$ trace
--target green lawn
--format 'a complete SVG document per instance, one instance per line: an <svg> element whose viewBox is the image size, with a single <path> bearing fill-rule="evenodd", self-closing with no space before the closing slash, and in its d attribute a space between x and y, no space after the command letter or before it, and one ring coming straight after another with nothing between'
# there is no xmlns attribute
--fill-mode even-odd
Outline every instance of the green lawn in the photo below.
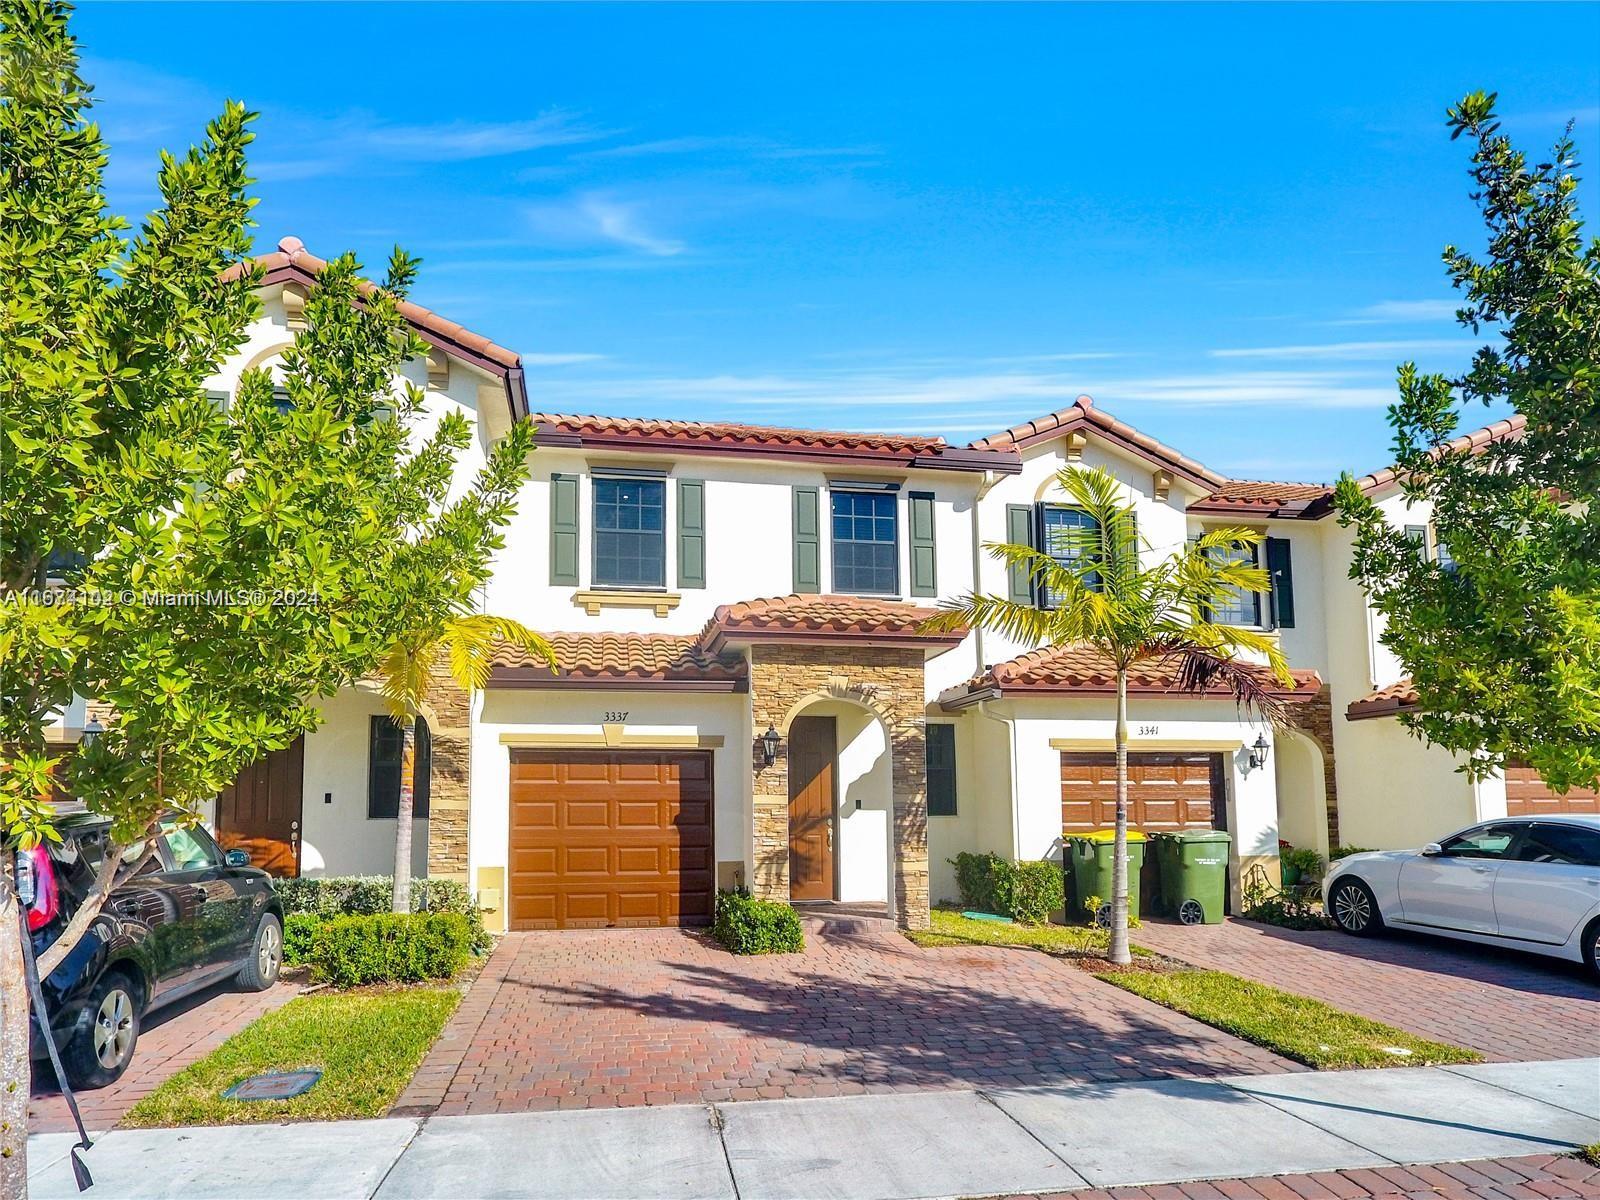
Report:
<svg viewBox="0 0 1600 1200"><path fill-rule="evenodd" d="M456 988L408 988L305 995L263 1016L202 1059L178 1073L133 1108L122 1122L126 1126L173 1126L275 1122L285 1120L323 1120L383 1116L393 1104L462 997ZM306 1094L287 1100L243 1101L221 1099L220 1093L248 1075L321 1066L324 1078Z"/></svg>
<svg viewBox="0 0 1600 1200"><path fill-rule="evenodd" d="M1216 971L1181 969L1168 972L1128 971L1097 974L1100 979L1292 1059L1320 1069L1405 1066L1482 1061L1478 1052L1417 1037L1401 1030L1333 1008L1325 1003Z"/></svg>
<svg viewBox="0 0 1600 1200"><path fill-rule="evenodd" d="M1082 956L1103 955L1107 948L1106 932L1088 927L1053 925L1031 927L1008 922L981 921L965 917L956 911L936 908L931 912L932 926L929 930L908 932L905 936L921 947L940 947L970 945L993 945L1025 947L1059 955ZM1149 953L1136 948L1135 954Z"/></svg>

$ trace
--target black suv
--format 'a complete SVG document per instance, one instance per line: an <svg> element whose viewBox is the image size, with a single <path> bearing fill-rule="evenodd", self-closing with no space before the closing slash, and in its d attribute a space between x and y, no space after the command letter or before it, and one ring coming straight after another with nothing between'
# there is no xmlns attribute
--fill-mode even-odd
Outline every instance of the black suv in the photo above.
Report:
<svg viewBox="0 0 1600 1200"><path fill-rule="evenodd" d="M74 1087L102 1087L118 1079L132 1060L143 1014L233 976L247 990L264 990L277 980L282 958L283 911L266 872L250 867L244 851L223 852L204 829L164 822L154 855L139 873L113 892L89 931L41 986L66 1073ZM57 824L63 843L31 853L37 879L28 918L36 955L54 942L93 883L105 847L109 821L91 814L62 815ZM36 1059L47 1055L35 1024L31 1049Z"/></svg>

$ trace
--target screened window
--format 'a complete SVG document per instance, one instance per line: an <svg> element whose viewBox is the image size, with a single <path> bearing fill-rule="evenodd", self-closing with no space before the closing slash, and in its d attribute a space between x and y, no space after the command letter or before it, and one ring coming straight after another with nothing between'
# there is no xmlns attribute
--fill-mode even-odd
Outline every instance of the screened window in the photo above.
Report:
<svg viewBox="0 0 1600 1200"><path fill-rule="evenodd" d="M403 737L402 728L387 716L373 716L371 720L369 760L369 818L394 818L398 815ZM429 814L431 767L431 736L426 722L419 717L415 724L416 743L413 796L414 818L426 818Z"/></svg>
<svg viewBox="0 0 1600 1200"><path fill-rule="evenodd" d="M926 767L928 816L953 816L957 814L955 749L955 726L950 724L928 724L926 728Z"/></svg>
<svg viewBox="0 0 1600 1200"><path fill-rule="evenodd" d="M1068 569L1074 569L1085 556L1084 531L1091 533L1098 530L1098 524L1090 514L1079 509L1056 505L1041 505L1039 510L1040 550ZM1100 577L1093 572L1079 577L1092 590L1099 590ZM1047 588L1040 586L1039 604L1044 607L1053 607L1054 601Z"/></svg>
<svg viewBox="0 0 1600 1200"><path fill-rule="evenodd" d="M632 587L665 587L665 483L661 480L595 478L594 483L594 584L601 586Z"/></svg>
<svg viewBox="0 0 1600 1200"><path fill-rule="evenodd" d="M1230 589L1225 597L1218 600L1210 615L1213 621L1220 624L1255 627L1262 624L1262 594L1246 589ZM1257 555L1258 547L1254 545L1237 545L1224 549L1220 549L1212 552L1219 561L1226 563L1238 562L1253 566L1259 565Z"/></svg>
<svg viewBox="0 0 1600 1200"><path fill-rule="evenodd" d="M834 590L851 593L896 594L898 590L897 569L897 520L896 497L892 494L845 492L833 492L831 496L832 512L833 583Z"/></svg>

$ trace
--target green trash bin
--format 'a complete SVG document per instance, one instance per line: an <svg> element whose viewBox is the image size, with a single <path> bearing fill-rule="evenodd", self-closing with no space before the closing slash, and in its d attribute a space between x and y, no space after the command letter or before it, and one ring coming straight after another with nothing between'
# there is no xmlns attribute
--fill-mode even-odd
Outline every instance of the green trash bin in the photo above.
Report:
<svg viewBox="0 0 1600 1200"><path fill-rule="evenodd" d="M1069 836L1066 840L1066 855L1072 878L1072 903L1074 915L1109 925L1110 904L1113 893L1113 868L1114 830L1099 830L1091 833ZM1128 853L1128 901L1130 914L1138 915L1140 901L1139 878L1144 859L1146 837L1141 831L1129 829L1127 837ZM1102 900L1099 913L1088 911L1087 900L1096 895Z"/></svg>
<svg viewBox="0 0 1600 1200"><path fill-rule="evenodd" d="M1160 870L1162 911L1185 924L1222 923L1226 902L1230 835L1226 832L1208 829L1192 829L1153 834L1155 856Z"/></svg>

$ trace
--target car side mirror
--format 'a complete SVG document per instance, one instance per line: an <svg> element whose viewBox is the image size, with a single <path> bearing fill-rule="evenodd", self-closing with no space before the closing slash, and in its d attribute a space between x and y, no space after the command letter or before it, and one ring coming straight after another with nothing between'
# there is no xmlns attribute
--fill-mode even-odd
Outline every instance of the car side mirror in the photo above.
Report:
<svg viewBox="0 0 1600 1200"><path fill-rule="evenodd" d="M1442 855L1443 851L1442 846L1435 842L1426 844L1421 850L1421 854L1426 857L1436 857Z"/></svg>
<svg viewBox="0 0 1600 1200"><path fill-rule="evenodd" d="M248 867L251 863L250 855L246 850L236 848L227 850L224 857L225 864L229 867Z"/></svg>

